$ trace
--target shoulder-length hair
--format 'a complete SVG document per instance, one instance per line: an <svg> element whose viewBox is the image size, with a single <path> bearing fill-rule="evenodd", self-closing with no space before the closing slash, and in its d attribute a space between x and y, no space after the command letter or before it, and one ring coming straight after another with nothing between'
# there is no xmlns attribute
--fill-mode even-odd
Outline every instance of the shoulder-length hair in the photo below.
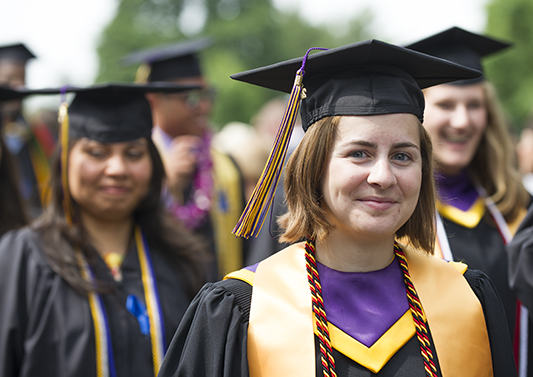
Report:
<svg viewBox="0 0 533 377"><path fill-rule="evenodd" d="M519 214L520 209L527 207L531 197L523 185L520 174L515 166L515 151L503 111L500 105L494 86L488 82L484 82L483 87L485 95L487 114L487 126L477 151L468 168L469 174L475 183L481 185L508 222L513 221Z"/></svg>
<svg viewBox="0 0 533 377"><path fill-rule="evenodd" d="M152 164L152 174L149 191L134 211L135 222L141 227L149 245L158 252L166 254L175 265L191 298L193 297L205 281L203 264L205 253L204 244L198 238L188 231L165 211L161 199L162 184L165 174L163 164L160 156L152 140L148 138L148 149ZM99 292L106 292L110 289L100 282L96 282L96 287L90 285L82 276L76 257L75 250L82 251L89 264L93 263L97 255L97 251L91 244L83 225L79 223L68 226L65 219L62 203L62 193L59 151L53 157L51 180L51 201L41 217L34 223L34 227L39 231L44 242L43 247L47 259L53 270L66 280L75 289L81 293L86 293L94 289ZM74 218L78 217L79 208L73 200ZM69 146L70 150L78 140L71 140Z"/></svg>
<svg viewBox="0 0 533 377"><path fill-rule="evenodd" d="M321 180L325 171L327 160L332 150L337 132L340 116L325 117L312 125L307 131L299 145L289 159L285 172L284 183L288 212L279 218L278 222L284 230L280 241L291 243L301 240L307 237L312 237L319 241L325 239L333 228L327 219L327 214L320 204L322 194L320 186ZM431 139L422 126L418 121L420 140L422 164L422 179L420 193L416 207L411 217L396 233L396 237L408 242L413 246L421 249L431 255L434 250L435 234L434 223L436 195L433 176L434 166Z"/></svg>

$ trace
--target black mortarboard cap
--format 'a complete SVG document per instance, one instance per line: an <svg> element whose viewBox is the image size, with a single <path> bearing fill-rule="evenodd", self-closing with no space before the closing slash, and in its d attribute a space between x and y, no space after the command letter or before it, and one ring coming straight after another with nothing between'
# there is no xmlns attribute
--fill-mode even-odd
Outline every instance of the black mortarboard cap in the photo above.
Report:
<svg viewBox="0 0 533 377"><path fill-rule="evenodd" d="M42 95L57 94L59 93L58 89L31 89L24 87L14 88L2 85L0 85L0 102L14 100L23 98L30 95L37 95L41 94Z"/></svg>
<svg viewBox="0 0 533 377"><path fill-rule="evenodd" d="M9 87L1 86L0 87L0 102L18 99L24 97L24 94L17 90Z"/></svg>
<svg viewBox="0 0 533 377"><path fill-rule="evenodd" d="M482 58L486 56L511 46L511 44L506 42L500 41L493 38L473 33L457 27L453 27L446 30L406 46L407 48L442 58L483 72ZM465 85L483 81L483 76L472 80L455 82L455 84Z"/></svg>
<svg viewBox="0 0 533 377"><path fill-rule="evenodd" d="M128 141L151 136L152 118L149 104L145 96L146 92L179 92L197 89L199 86L170 84L149 84L145 85L125 84L105 84L96 86L79 88L68 87L63 91L75 93L75 97L68 108L69 124L69 137L80 138L84 137L104 143Z"/></svg>
<svg viewBox="0 0 533 377"><path fill-rule="evenodd" d="M147 81L151 82L164 81L170 81L182 78L202 76L201 67L197 54L211 45L211 40L208 38L193 40L158 47L130 54L123 59L124 64L128 65L138 63L149 65L149 73Z"/></svg>
<svg viewBox="0 0 533 377"><path fill-rule="evenodd" d="M27 62L27 60L37 57L23 44L19 43L17 44L13 44L0 46L0 60L8 60L20 62Z"/></svg>
<svg viewBox="0 0 533 377"><path fill-rule="evenodd" d="M438 58L376 40L368 40L313 54L230 76L234 79L291 94L288 105L278 131L275 142L266 165L253 193L239 221L233 230L236 235L248 238L257 235L268 212L283 166L297 110L299 106L304 130L317 121L328 116L373 115L399 113L412 113L422 122L424 109L424 99L421 89L429 86L456 80L478 77L481 72ZM303 91L302 84L305 89L305 97Z"/></svg>
<svg viewBox="0 0 533 377"><path fill-rule="evenodd" d="M376 40L368 40L309 55L304 70L303 84L306 89L306 98L302 100L301 107L302 125L305 131L309 126L323 117L337 115L372 115L396 113L412 113L422 121L424 109L424 101L421 89L434 85L451 81L478 77L481 73L476 70L464 67L455 63ZM293 85L295 74L302 65L303 58L297 58L268 66L232 75L234 79L283 92L290 93Z"/></svg>

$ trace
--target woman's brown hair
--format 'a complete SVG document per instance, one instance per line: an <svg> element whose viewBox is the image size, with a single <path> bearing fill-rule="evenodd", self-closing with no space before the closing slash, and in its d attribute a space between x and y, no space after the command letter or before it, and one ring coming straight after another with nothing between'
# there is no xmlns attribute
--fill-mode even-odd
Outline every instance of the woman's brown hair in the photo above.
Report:
<svg viewBox="0 0 533 377"><path fill-rule="evenodd" d="M515 150L509 132L503 111L498 100L495 88L488 82L484 82L483 87L486 101L487 117L487 126L477 151L468 168L469 174L474 182L483 187L487 194L497 206L507 222L514 221L519 214L520 209L528 206L530 199L530 195L523 186L520 174L515 166Z"/></svg>
<svg viewBox="0 0 533 377"><path fill-rule="evenodd" d="M321 195L320 185L327 161L332 150L337 132L340 116L325 117L312 125L307 131L298 147L291 156L287 164L284 181L285 193L288 212L277 221L284 230L280 241L291 243L301 240L308 236L312 237L319 241L327 237L332 228L327 219L327 214L320 204ZM413 246L432 254L434 249L435 235L434 223L435 209L435 190L433 174L434 168L432 146L430 137L419 122L419 127L422 167L422 179L420 192L417 205L411 217L397 232L396 236L408 242Z"/></svg>

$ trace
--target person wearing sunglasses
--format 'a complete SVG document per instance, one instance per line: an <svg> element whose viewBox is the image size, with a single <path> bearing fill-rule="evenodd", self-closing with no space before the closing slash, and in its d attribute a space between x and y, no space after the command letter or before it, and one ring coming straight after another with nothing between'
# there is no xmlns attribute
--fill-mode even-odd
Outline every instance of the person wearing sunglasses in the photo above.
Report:
<svg viewBox="0 0 533 377"><path fill-rule="evenodd" d="M200 89L175 94L161 93L146 94L151 106L154 120L153 139L163 157L167 178L164 194L169 210L190 229L201 235L210 245L213 260L209 273L211 280L217 280L229 272L242 267L247 242L236 238L230 233L244 206L244 197L241 174L235 163L229 156L214 149L211 144L211 140L213 132L210 128L209 119L216 91L210 86L202 72L199 54L211 44L210 38L203 38L154 48L131 54L124 59L125 64L141 63L136 80L140 82L171 82L186 85L198 85Z"/></svg>

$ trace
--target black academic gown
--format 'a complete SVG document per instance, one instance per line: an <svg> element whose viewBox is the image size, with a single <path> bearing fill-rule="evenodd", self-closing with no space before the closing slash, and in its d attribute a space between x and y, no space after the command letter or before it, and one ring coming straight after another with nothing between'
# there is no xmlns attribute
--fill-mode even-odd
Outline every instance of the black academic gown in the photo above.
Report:
<svg viewBox="0 0 533 377"><path fill-rule="evenodd" d="M529 208L527 214L516 233L513 239L507 246L510 264L509 269L509 279L510 285L524 306L529 310L530 316L533 316L533 206Z"/></svg>
<svg viewBox="0 0 533 377"><path fill-rule="evenodd" d="M487 213L475 228L468 228L461 225L448 218L443 217L443 222L448 238L449 244L455 260L463 262L469 266L469 268L481 270L489 276L495 287L499 295L505 310L508 325L510 333L513 334L515 328L516 314L516 296L511 290L508 283L508 258L502 238L492 220Z"/></svg>
<svg viewBox="0 0 533 377"><path fill-rule="evenodd" d="M191 304L181 323L164 360L159 376L164 377L176 376L185 377L197 376L222 377L249 377L247 357L247 335L252 287L241 280L229 279L221 282L206 284ZM509 334L505 325L505 316L498 297L490 280L480 271L467 270L465 277L483 306L493 360L494 377L510 377L516 375ZM337 376L362 377L372 376L389 377L425 377L425 373L418 341L414 335L390 360L378 373L374 374L354 361L334 350ZM321 377L322 373L317 340L315 335L316 376ZM439 370L438 356L434 350L434 360Z"/></svg>
<svg viewBox="0 0 533 377"><path fill-rule="evenodd" d="M67 377L96 377L94 328L87 296L76 293L69 284L53 271L47 262L40 246L41 240L35 231L26 228L19 231L7 233L0 242L0 377L58 376ZM134 294L145 304L139 261L136 247L132 246L122 264L122 282L115 282L102 259L98 258L94 270L96 277L113 286L117 293L102 295L108 318L113 345L117 376L153 376L153 371L150 340L148 335L142 335L136 318L127 311L125 303L127 295ZM166 341L168 345L190 301L183 287L180 275L165 255L153 249L150 250L163 312Z"/></svg>
<svg viewBox="0 0 533 377"><path fill-rule="evenodd" d="M455 261L465 262L471 269L479 269L488 275L494 285L503 305L510 334L516 334L517 306L517 296L511 289L509 282L509 262L512 257L507 252L501 236L490 216L486 213L475 228L468 228L461 225L448 218L443 217L444 225ZM533 344L530 340L528 347L528 365L527 377L533 377ZM533 323L530 316L528 320L528 338L533 340Z"/></svg>

